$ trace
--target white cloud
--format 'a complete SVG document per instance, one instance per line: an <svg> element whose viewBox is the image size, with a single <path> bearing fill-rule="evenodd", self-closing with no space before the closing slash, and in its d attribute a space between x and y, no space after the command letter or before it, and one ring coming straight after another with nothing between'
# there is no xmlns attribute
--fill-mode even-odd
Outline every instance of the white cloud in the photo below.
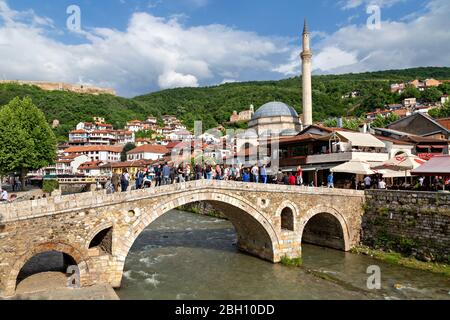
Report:
<svg viewBox="0 0 450 320"><path fill-rule="evenodd" d="M0 77L14 79L77 82L81 79L85 82L114 88L124 95L142 94L151 90L185 86L195 86L220 82L224 74L232 74L238 78L247 71L266 70L271 69L273 57L284 53L285 47L281 40L260 36L255 33L241 31L222 25L208 25L187 27L180 23L177 17L167 19L140 12L132 14L127 29L123 31L105 28L99 28L79 33L87 39L83 45L68 45L48 37L45 28L28 23L22 23L15 19L18 13L10 9L4 0L0 0L0 20L5 22L0 28L0 43L3 44L0 53ZM24 56L24 52L31 53Z"/></svg>
<svg viewBox="0 0 450 320"><path fill-rule="evenodd" d="M359 8L360 6L377 5L381 7L392 7L392 6L402 2L406 2L406 0L341 0L339 3L341 8L345 10Z"/></svg>
<svg viewBox="0 0 450 320"><path fill-rule="evenodd" d="M179 17L161 18L147 13L137 12L131 16L127 28L121 31L107 28L85 30L79 35L85 37L85 43L76 45L65 44L48 36L47 31L54 28L51 19L37 16L33 11L19 12L10 9L5 0L0 0L0 78L32 80L62 81L76 83L81 82L115 88L120 94L129 96L145 93L152 90L176 87L207 85L233 81L275 78L281 75L298 75L300 71L300 51L298 39L284 39L261 36L253 32L245 32L222 25L204 25L188 27L181 23ZM332 73L357 72L432 65L441 66L450 66L450 0L429 0L426 10L405 20L397 21L383 21L381 30L370 30L364 25L348 25L330 34L314 30L313 43L314 56L313 65L315 72ZM365 0L345 1L347 6L360 6L370 2ZM386 6L400 0L385 1L381 2Z"/></svg>
<svg viewBox="0 0 450 320"><path fill-rule="evenodd" d="M163 74L159 76L158 81L159 86L164 89L178 87L197 87L199 86L198 81L196 77L192 75L186 75L182 74L172 71L167 71L169 72Z"/></svg>
<svg viewBox="0 0 450 320"><path fill-rule="evenodd" d="M348 25L331 34L324 37L314 44L314 50L313 67L316 72L337 73L358 72L405 68L423 66L450 66L450 60L450 5L450 0L431 0L427 6L427 11L406 21L383 21L380 30L369 30L366 25ZM300 67L298 58L299 50L293 48L293 53L289 61L276 67L275 70L286 75L294 75ZM353 4L360 3L353 0ZM385 1L386 6L389 1Z"/></svg>

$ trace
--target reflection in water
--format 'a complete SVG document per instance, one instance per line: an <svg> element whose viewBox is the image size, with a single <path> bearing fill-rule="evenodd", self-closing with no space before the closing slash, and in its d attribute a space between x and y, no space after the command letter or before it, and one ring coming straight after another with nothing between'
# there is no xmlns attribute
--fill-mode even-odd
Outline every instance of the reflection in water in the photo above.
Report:
<svg viewBox="0 0 450 320"><path fill-rule="evenodd" d="M126 263L122 286L117 292L121 299L154 299L182 300L211 299L235 300L246 299L254 300L281 299L450 299L450 279L443 276L391 265L366 257L313 246L304 245L303 252L304 267L300 268L291 268L266 262L239 252L235 246L236 236L233 226L227 221L176 211L172 211L159 219L141 234L129 254ZM367 290L367 268L372 265L380 266L382 273L382 290ZM400 289L394 288L398 284L402 285Z"/></svg>

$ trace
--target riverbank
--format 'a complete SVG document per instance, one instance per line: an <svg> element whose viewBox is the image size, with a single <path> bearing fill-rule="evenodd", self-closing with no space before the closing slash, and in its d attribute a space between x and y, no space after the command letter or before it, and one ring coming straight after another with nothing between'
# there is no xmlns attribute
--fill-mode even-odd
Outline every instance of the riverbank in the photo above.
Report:
<svg viewBox="0 0 450 320"><path fill-rule="evenodd" d="M355 254L369 256L378 260L386 262L392 264L413 269L427 271L438 274L441 274L450 277L450 265L446 264L431 262L423 262L411 257L406 257L399 253L395 252L387 252L380 250L374 249L364 246L354 248L351 252Z"/></svg>
<svg viewBox="0 0 450 320"><path fill-rule="evenodd" d="M108 285L98 285L77 289L68 288L66 284L67 282L67 278L65 274L58 272L44 272L28 277L18 285L16 296L7 299L10 300L75 300L79 301L84 300L120 300L118 296L112 287Z"/></svg>

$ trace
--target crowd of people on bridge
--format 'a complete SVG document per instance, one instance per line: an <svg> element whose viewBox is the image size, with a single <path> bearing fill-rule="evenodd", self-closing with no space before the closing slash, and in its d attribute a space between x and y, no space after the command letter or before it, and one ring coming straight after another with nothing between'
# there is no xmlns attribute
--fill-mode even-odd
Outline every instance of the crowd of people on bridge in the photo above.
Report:
<svg viewBox="0 0 450 320"><path fill-rule="evenodd" d="M241 165L214 165L208 162L202 164L198 163L193 166L189 164L183 164L176 166L166 162L150 166L145 169L139 169L133 177L125 170L119 175L115 173L105 187L110 192L126 192L130 187L134 190L163 186L172 184L181 183L197 180L207 180L236 181L252 183L270 184L303 185L303 171L300 165L296 172L285 173L280 171L276 174L270 174L266 166L256 164L252 166L248 167Z"/></svg>

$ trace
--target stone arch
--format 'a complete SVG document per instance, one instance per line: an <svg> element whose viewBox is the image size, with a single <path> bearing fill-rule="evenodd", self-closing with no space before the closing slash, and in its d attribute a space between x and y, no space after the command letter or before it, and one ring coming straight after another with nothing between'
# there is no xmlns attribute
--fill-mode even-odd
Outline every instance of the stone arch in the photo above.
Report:
<svg viewBox="0 0 450 320"><path fill-rule="evenodd" d="M143 231L153 222L168 212L181 206L197 202L205 201L220 205L231 206L241 213L243 212L247 213L245 218L247 222L251 221L257 227L259 232L266 234L261 236L268 240L264 246L262 258L275 262L279 262L280 258L278 253L279 243L279 236L270 220L263 215L255 206L247 200L237 195L231 195L215 191L211 192L186 190L187 192L173 196L162 204L155 206L149 210L142 210L144 214L138 219L141 221L133 223L136 226L122 231L122 238L117 240L120 244L119 248L114 254L121 265L120 274L120 279L116 278L114 282L114 286L120 286L123 269L127 255L136 240ZM237 226L230 218L230 213L225 213L233 224L239 236L239 231L246 226Z"/></svg>
<svg viewBox="0 0 450 320"><path fill-rule="evenodd" d="M304 240L303 239L305 228L310 221L315 217L321 214L326 214L330 215L336 219L340 226L342 231L343 241L343 247L344 251L350 251L351 248L350 239L352 239L351 235L351 231L345 218L339 211L334 208L326 206L318 206L309 210L305 215L301 217L300 222L300 239Z"/></svg>
<svg viewBox="0 0 450 320"><path fill-rule="evenodd" d="M63 242L51 242L39 244L29 250L23 255L18 258L14 264L10 272L6 282L5 289L5 296L12 296L15 294L17 282L17 278L21 270L30 259L39 254L50 251L54 251L66 254L68 255L76 262L80 272L80 277L81 285L87 282L88 278L89 271L87 261L88 261L88 257L75 247L70 245Z"/></svg>
<svg viewBox="0 0 450 320"><path fill-rule="evenodd" d="M294 203L288 200L282 203L277 209L276 213L276 217L279 217L281 222L280 224L281 226L281 230L285 230L287 229L283 229L282 222L282 215L284 210L289 209L292 213L292 230L288 230L291 231L297 231L298 229L298 223L297 223L300 212L298 206Z"/></svg>
<svg viewBox="0 0 450 320"><path fill-rule="evenodd" d="M89 249L89 247L92 241L98 234L104 230L111 228L114 230L114 226L112 222L107 222L101 224L91 231L89 233L86 239L86 242L84 246L85 249Z"/></svg>

